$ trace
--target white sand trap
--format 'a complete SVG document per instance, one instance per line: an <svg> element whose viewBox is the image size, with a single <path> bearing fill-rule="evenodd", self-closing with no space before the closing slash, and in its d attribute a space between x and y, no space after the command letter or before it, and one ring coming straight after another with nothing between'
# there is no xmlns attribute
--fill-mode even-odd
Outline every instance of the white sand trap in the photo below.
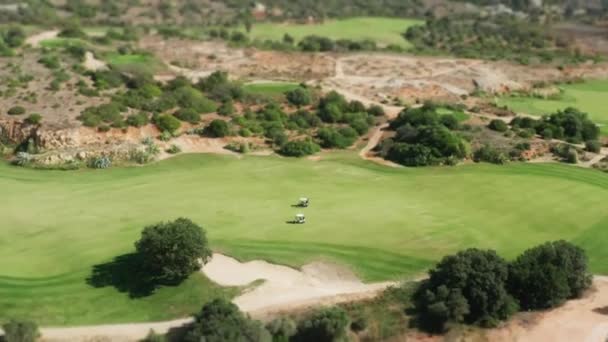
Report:
<svg viewBox="0 0 608 342"><path fill-rule="evenodd" d="M57 37L60 31L58 30L52 30L48 31L45 31L26 38L25 44L34 47L39 47L39 46L42 41L52 39Z"/></svg>
<svg viewBox="0 0 608 342"><path fill-rule="evenodd" d="M237 297L233 301L241 310L252 313L263 311L269 311L308 305L314 303L324 303L324 299L333 299L337 296L364 294L374 294L396 283L390 282L371 284L364 284L350 271L336 265L320 262L311 263L304 266L299 270L262 261L254 261L242 263L235 259L219 254L214 254L211 261L202 268L202 272L213 281L224 286L246 286L257 280L264 280L264 283Z"/></svg>
<svg viewBox="0 0 608 342"><path fill-rule="evenodd" d="M104 70L108 69L108 68L107 64L103 61L96 59L93 53L89 51L88 50L85 54L85 59L83 64L85 68L86 69L92 71L97 71Z"/></svg>

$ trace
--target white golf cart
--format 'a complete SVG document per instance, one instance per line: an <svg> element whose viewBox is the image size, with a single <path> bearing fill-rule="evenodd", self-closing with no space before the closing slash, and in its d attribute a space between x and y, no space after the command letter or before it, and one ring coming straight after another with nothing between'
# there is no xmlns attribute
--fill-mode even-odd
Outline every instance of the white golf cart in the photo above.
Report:
<svg viewBox="0 0 608 342"><path fill-rule="evenodd" d="M306 223L306 219L304 214L297 214L295 217L294 223L297 224L302 224Z"/></svg>
<svg viewBox="0 0 608 342"><path fill-rule="evenodd" d="M298 206L304 208L308 207L310 203L310 202L309 198L303 197L299 199Z"/></svg>

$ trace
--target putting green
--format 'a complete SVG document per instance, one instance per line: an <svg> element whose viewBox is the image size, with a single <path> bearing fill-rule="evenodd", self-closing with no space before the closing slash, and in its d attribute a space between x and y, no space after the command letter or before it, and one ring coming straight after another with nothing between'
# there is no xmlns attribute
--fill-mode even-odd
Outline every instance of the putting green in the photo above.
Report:
<svg viewBox="0 0 608 342"><path fill-rule="evenodd" d="M401 35L411 26L424 24L422 20L394 18L370 17L358 17L338 20L328 20L321 24L296 24L274 23L255 23L252 28L250 35L252 39L271 40L280 41L286 33L295 38L296 42L309 35L316 35L326 37L333 39L348 39L358 41L368 39L382 45L394 44L403 47L411 47L410 43Z"/></svg>
<svg viewBox="0 0 608 342"><path fill-rule="evenodd" d="M608 111L606 107L608 92L608 80L594 80L582 83L560 86L563 90L562 97L557 100L541 99L529 97L502 97L497 100L497 104L501 106L506 106L517 112L521 112L533 115L542 115L547 114L570 107L574 107L588 113L591 119L601 126L601 130L604 135L608 135Z"/></svg>
<svg viewBox="0 0 608 342"><path fill-rule="evenodd" d="M473 165L441 168L393 169L358 160L352 153L334 153L321 161L299 160L275 157L186 155L145 167L71 171L36 171L0 164L0 187L4 196L0 211L0 320L13 316L33 318L44 324L79 324L167 319L193 312L206 300L216 295L228 295L197 274L179 287L164 288L151 296L135 300L111 287L95 288L85 282L93 267L133 250L133 243L145 225L182 216L190 218L206 227L213 248L242 259L260 258L296 266L314 259L328 259L349 265L367 281L397 279L418 274L444 255L467 247L494 248L506 257L513 257L524 249L548 240L565 239L577 242L587 249L594 272L608 273L608 217L605 200L608 195L608 175L597 171L554 164ZM307 214L306 225L286 224L298 211ZM311 207L302 210L291 206L302 196L311 197Z"/></svg>

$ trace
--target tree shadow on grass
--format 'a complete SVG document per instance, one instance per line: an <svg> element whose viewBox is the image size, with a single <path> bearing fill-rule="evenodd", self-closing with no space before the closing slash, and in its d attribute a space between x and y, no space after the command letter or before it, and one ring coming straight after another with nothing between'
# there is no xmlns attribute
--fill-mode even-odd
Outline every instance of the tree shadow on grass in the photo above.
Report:
<svg viewBox="0 0 608 342"><path fill-rule="evenodd" d="M137 253L131 253L116 257L112 261L94 266L91 274L87 279L87 283L93 287L100 288L110 286L115 287L119 292L128 293L131 298L140 298L149 296L153 294L156 288L163 285L174 286L178 285L181 281L163 281L148 275L143 269L141 259Z"/></svg>

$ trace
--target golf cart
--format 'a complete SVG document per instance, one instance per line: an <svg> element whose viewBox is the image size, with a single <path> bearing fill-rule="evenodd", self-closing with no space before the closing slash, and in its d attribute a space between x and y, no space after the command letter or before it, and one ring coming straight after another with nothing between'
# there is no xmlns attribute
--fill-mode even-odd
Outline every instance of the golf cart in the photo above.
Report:
<svg viewBox="0 0 608 342"><path fill-rule="evenodd" d="M293 222L296 224L304 224L306 221L305 215L303 214L298 214L295 216L295 220Z"/></svg>
<svg viewBox="0 0 608 342"><path fill-rule="evenodd" d="M303 197L299 199L298 206L299 207L305 208L309 206L310 201L309 198Z"/></svg>

